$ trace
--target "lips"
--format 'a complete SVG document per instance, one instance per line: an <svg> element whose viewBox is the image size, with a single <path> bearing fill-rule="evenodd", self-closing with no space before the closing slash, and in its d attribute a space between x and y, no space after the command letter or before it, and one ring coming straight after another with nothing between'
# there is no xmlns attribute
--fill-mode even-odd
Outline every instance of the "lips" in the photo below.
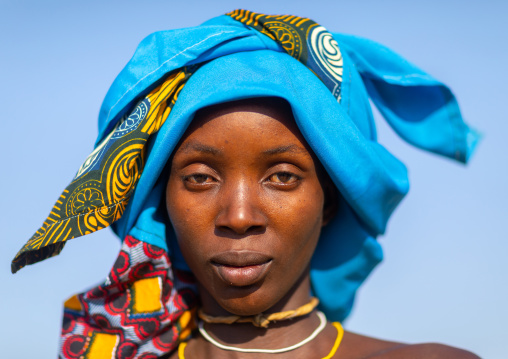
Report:
<svg viewBox="0 0 508 359"><path fill-rule="evenodd" d="M240 287L254 284L264 278L272 262L272 258L262 253L249 251L227 251L211 257L211 262L220 278L228 285Z"/></svg>

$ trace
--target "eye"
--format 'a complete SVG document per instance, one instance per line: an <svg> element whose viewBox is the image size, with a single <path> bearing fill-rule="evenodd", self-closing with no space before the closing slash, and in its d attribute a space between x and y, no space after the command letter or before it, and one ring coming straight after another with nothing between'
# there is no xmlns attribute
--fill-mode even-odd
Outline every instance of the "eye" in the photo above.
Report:
<svg viewBox="0 0 508 359"><path fill-rule="evenodd" d="M214 182L215 181L213 177L206 174L202 174L198 173L196 174L192 174L184 177L184 181L185 181L190 184L199 185L210 183Z"/></svg>
<svg viewBox="0 0 508 359"><path fill-rule="evenodd" d="M292 173L288 172L277 172L268 177L269 181L276 184L289 185L293 184L300 180L300 177Z"/></svg>

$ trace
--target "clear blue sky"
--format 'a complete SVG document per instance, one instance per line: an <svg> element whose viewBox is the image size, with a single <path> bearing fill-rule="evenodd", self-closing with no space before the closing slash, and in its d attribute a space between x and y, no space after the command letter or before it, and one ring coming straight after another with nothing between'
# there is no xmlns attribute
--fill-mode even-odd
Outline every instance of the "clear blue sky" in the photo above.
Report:
<svg viewBox="0 0 508 359"><path fill-rule="evenodd" d="M508 358L506 342L508 335L508 260L508 158L507 74L508 2L498 1L438 0L416 1L399 0L311 1L152 1L111 0L107 1L14 1L0 0L0 78L1 130L0 222L1 226L0 277L2 288L0 299L2 358L53 358L57 350L63 300L70 296L100 282L107 275L119 248L119 242L108 229L70 242L61 255L10 275L10 260L44 220L54 202L91 150L96 134L96 120L101 101L113 79L129 59L140 40L153 31L197 25L209 18L240 7L267 13L287 13L310 17L331 30L364 36L387 45L450 86L458 98L465 118L485 135L477 153L467 167L419 151L402 142L379 120L380 141L409 167L412 189L393 217L386 235L379 239L385 248L385 259L359 292L357 304L345 328L369 335L408 342L441 342L469 349L486 358Z"/></svg>

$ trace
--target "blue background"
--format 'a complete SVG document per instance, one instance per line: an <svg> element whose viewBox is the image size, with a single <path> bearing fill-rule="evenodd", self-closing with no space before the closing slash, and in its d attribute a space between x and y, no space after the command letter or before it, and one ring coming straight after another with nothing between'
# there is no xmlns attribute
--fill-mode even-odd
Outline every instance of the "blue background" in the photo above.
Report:
<svg viewBox="0 0 508 359"><path fill-rule="evenodd" d="M455 0L400 1L279 1L185 1L69 1L0 1L0 149L2 165L0 171L0 217L2 249L0 253L0 338L2 358L52 358L57 353L63 300L102 281L115 260L120 243L108 229L68 243L62 255L23 269L15 275L10 275L10 261L24 243L42 223L53 204L91 150L97 133L96 120L101 101L116 75L129 59L138 43L153 31L197 25L209 18L240 7L271 14L291 14L310 17L330 30L364 36L385 44L451 87L458 99L466 120L485 135L469 166L465 166L417 150L399 140L378 116L379 140L409 167L411 191L393 216L385 236L380 238L385 250L385 260L361 288L352 316L344 325L349 330L382 338L407 342L440 342L469 349L486 358L508 358L508 316L508 267L506 257L508 253L508 197L507 90L508 28L506 24L508 2Z"/></svg>

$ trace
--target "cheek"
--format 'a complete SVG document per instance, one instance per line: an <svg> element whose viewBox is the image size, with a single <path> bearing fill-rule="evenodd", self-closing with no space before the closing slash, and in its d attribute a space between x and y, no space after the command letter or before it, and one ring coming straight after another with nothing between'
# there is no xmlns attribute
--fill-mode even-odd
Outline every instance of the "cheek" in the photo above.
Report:
<svg viewBox="0 0 508 359"><path fill-rule="evenodd" d="M320 186L307 186L299 195L294 197L282 196L275 198L276 205L272 206L270 217L272 220L272 224L279 238L279 244L282 255L287 265L301 268L306 266L312 255L317 244L323 223L324 194ZM290 262L298 262L293 264Z"/></svg>
<svg viewBox="0 0 508 359"><path fill-rule="evenodd" d="M172 196L166 195L166 203L168 215L180 247L188 264L191 265L188 261L196 258L196 254L199 254L200 250L206 249L206 243L202 243L198 240L205 237L204 235L209 229L210 223L213 223L209 213L203 206L203 201L197 201L194 195L186 191L180 191L180 184L170 180L167 189L167 193L171 193Z"/></svg>
<svg viewBox="0 0 508 359"><path fill-rule="evenodd" d="M323 219L324 195L321 187L311 186L307 186L296 196L291 196L279 195L272 199L273 204L269 210L271 212L270 216L274 222L277 222L278 226L284 227L284 231L289 231L294 234L299 233L304 233L308 235L320 231Z"/></svg>

